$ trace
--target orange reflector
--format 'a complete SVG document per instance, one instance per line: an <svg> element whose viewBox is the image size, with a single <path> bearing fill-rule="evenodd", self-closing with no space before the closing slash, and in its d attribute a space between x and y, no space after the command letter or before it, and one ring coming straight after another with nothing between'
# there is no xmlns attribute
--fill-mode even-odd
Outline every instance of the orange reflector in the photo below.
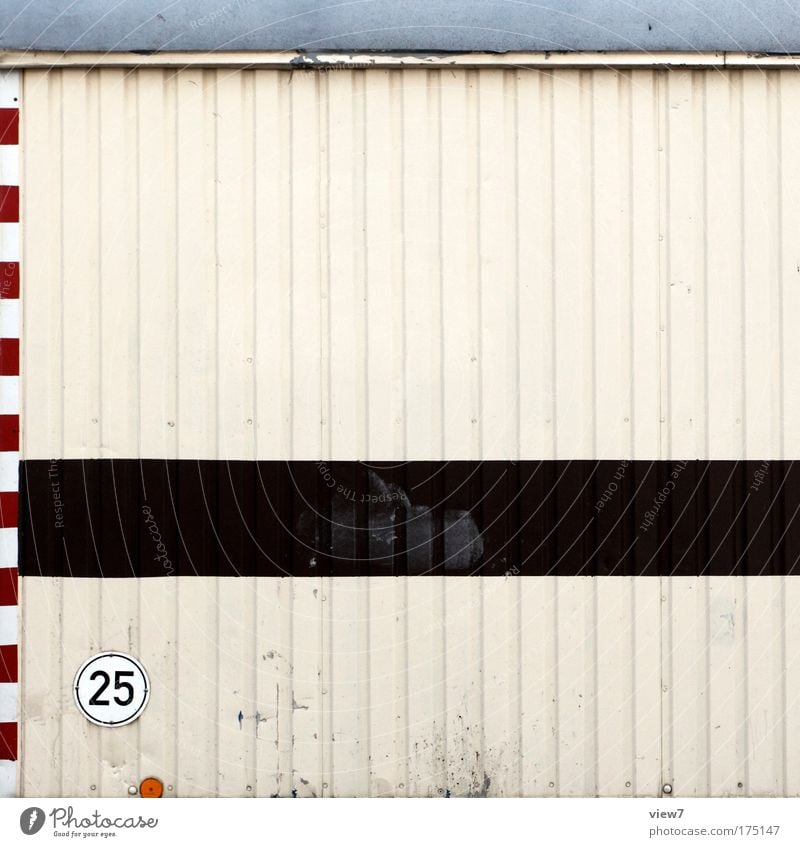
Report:
<svg viewBox="0 0 800 847"><path fill-rule="evenodd" d="M163 794L163 784L159 779L152 777L143 779L140 786L140 795L144 798L160 798Z"/></svg>

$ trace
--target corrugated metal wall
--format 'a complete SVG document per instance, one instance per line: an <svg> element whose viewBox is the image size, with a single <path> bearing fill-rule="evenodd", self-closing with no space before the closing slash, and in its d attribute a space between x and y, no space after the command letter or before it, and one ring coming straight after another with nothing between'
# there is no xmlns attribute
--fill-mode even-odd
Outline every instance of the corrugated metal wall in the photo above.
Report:
<svg viewBox="0 0 800 847"><path fill-rule="evenodd" d="M794 458L799 452L800 250L794 237L800 225L800 76L788 71L442 70L393 71L60 70L25 72L22 126L24 252L23 449L25 458L342 459L567 459ZM79 580L23 578L21 791L31 795L116 795L150 772L165 778L172 794L493 794L515 795L655 794L668 782L677 794L800 794L800 662L792 641L800 613L800 588L793 577L508 577ZM109 732L90 725L71 707L71 676L89 653L125 647L144 661L154 684L150 707L137 724Z"/></svg>

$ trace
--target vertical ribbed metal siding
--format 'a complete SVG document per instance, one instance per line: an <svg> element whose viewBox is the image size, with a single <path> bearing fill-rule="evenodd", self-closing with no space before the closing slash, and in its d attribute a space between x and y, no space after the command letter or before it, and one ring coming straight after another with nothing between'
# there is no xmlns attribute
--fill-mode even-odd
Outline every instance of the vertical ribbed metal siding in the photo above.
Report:
<svg viewBox="0 0 800 847"><path fill-rule="evenodd" d="M799 83L795 72L447 70L301 72L202 70L26 71L23 122L24 260L23 447L25 458L418 459L441 458L792 458L798 453L797 288L800 154ZM382 580L367 577L273 580L178 578L142 582L23 579L22 790L29 794L120 794L146 772L165 776L177 794L250 794L654 794L668 781L679 795L800 793L796 652L790 644L800 600L793 578L441 578ZM70 676L87 654L110 646L127 647L144 661L155 684L150 707L138 724L106 734L90 726L70 708Z"/></svg>

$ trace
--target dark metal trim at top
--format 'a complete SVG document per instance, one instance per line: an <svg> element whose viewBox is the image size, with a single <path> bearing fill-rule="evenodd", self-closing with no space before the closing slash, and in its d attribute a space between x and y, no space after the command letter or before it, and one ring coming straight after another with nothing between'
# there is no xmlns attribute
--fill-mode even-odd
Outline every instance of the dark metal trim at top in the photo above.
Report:
<svg viewBox="0 0 800 847"><path fill-rule="evenodd" d="M88 0L67 4L57 0L3 0L0 24L0 50L136 52L144 54L167 51L398 51L406 53L545 51L725 51L791 54L800 50L800 11L798 0L748 0L742 3L725 0L578 0L352 0L182 0L165 5L161 0L127 0L113 5L104 0Z"/></svg>

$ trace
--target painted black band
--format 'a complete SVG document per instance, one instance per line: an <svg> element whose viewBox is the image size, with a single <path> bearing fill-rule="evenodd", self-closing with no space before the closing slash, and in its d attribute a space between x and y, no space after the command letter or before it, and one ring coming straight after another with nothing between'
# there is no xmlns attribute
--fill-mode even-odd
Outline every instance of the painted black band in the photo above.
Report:
<svg viewBox="0 0 800 847"><path fill-rule="evenodd" d="M800 573L800 463L772 461L631 461L417 462L397 463L149 460L23 461L20 471L20 571L22 576L133 577L189 576L530 575L739 575Z"/></svg>

